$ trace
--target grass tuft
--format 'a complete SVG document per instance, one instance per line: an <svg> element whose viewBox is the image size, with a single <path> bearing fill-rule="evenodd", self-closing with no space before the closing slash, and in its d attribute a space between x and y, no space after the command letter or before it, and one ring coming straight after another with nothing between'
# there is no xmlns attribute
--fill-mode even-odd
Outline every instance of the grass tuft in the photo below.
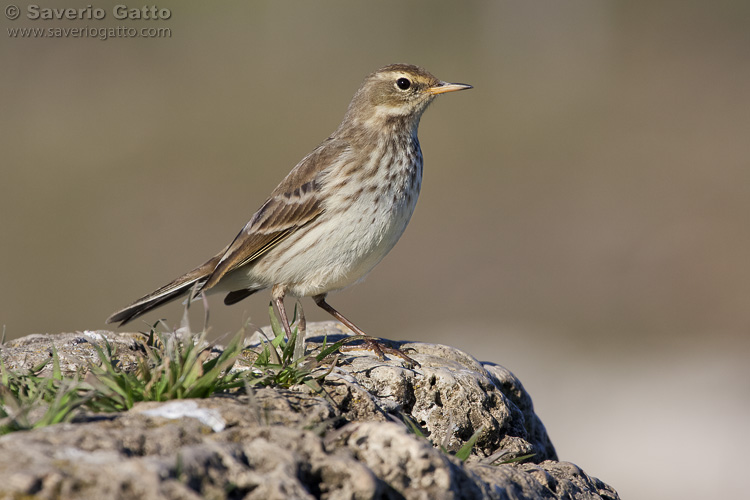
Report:
<svg viewBox="0 0 750 500"><path fill-rule="evenodd" d="M135 370L131 372L123 370L116 354L105 339L104 348L94 345L101 364L92 366L85 380L96 394L87 406L96 411L122 411L132 408L136 402L208 397L212 394L242 387L241 373L231 371L242 350L242 335L236 335L218 356L210 359L211 347L205 341L205 334L201 334L196 340L189 336L183 341L173 334L167 335L151 330L148 341L144 344L145 355L139 359Z"/></svg>
<svg viewBox="0 0 750 500"><path fill-rule="evenodd" d="M263 386L276 386L287 388L297 385L305 385L318 394L330 399L323 389L320 383L334 368L338 359L338 355L329 363L323 363L327 358L337 352L349 339L345 339L329 345L326 338L317 353L307 352L304 337L305 319L299 307L299 319L297 319L298 308L295 307L291 336L287 339L284 331L273 310L273 306L269 304L269 313L273 339L267 338L261 330L261 349L255 352L256 358L250 371L254 374L246 380L250 386L258 385Z"/></svg>
<svg viewBox="0 0 750 500"><path fill-rule="evenodd" d="M116 412L129 410L137 402L209 397L214 394L243 390L250 391L253 386L277 386L285 388L303 384L330 400L320 383L335 367L339 356L327 361L348 339L329 345L326 338L317 352L307 352L304 340L305 321L301 308L295 307L293 335L288 340L271 307L270 316L274 338L261 340L261 348L249 370L235 369L236 362L245 354L244 344L245 332L242 328L218 355L214 354L212 346L206 342L206 328L198 335L192 335L186 314L178 331L167 334L157 331L155 323L142 346L145 353L138 359L135 369L126 370L115 349L106 339L102 346L92 343L99 363L91 363L83 380L80 373L72 377L62 375L58 353L53 346L51 358L25 372L8 370L0 359L0 435L19 430L24 430L69 421L85 409L96 412ZM52 375L42 377L42 371L52 361Z"/></svg>
<svg viewBox="0 0 750 500"><path fill-rule="evenodd" d="M42 427L71 420L77 411L88 399L86 392L76 377L63 377L61 372L58 353L53 346L51 358L25 372L8 370L0 359L0 435L15 431ZM41 373L51 360L53 364L52 376L42 376Z"/></svg>

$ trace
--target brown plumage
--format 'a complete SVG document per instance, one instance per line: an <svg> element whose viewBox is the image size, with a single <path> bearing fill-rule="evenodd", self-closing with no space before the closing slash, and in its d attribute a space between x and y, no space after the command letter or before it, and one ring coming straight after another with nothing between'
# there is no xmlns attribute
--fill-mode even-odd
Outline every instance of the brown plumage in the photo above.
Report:
<svg viewBox="0 0 750 500"><path fill-rule="evenodd" d="M106 321L125 323L194 289L196 293L226 291L225 304L233 304L264 288L273 288L272 295L287 334L290 330L283 303L284 295L312 296L317 304L358 333L364 333L324 301L328 292L343 288L363 278L390 250L403 232L414 209L421 185L422 156L417 137L417 130L422 113L437 94L471 88L467 85L443 83L422 68L396 63L370 74L353 97L343 121L334 133L307 156L290 172L230 244L207 262L112 315ZM368 340L368 345L382 356L383 350L408 359L405 355Z"/></svg>

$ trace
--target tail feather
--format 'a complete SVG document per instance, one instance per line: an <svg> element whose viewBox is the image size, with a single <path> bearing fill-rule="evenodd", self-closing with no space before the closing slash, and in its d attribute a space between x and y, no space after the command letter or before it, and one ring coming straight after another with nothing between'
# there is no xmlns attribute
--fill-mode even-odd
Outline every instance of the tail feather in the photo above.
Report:
<svg viewBox="0 0 750 500"><path fill-rule="evenodd" d="M162 305L187 294L195 284L204 282L213 271L221 258L220 254L197 268L187 273L155 291L137 300L130 305L121 310L114 313L106 320L106 323L120 322L121 326L146 313Z"/></svg>
<svg viewBox="0 0 750 500"><path fill-rule="evenodd" d="M232 305L242 300L260 290L260 288L255 289L243 289L230 292L225 296L224 303L226 305Z"/></svg>

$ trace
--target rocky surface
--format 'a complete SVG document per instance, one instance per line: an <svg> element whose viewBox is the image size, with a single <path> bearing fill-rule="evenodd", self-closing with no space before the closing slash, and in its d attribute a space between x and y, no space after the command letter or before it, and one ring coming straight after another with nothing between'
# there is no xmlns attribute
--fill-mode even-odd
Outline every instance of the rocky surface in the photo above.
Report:
<svg viewBox="0 0 750 500"><path fill-rule="evenodd" d="M541 422L534 413L531 399L512 373L496 364L482 363L463 352L447 346L419 343L400 343L421 366L409 369L400 358L381 361L366 351L343 352L337 367L327 376L323 386L329 397L322 397L303 385L291 389L255 388L248 394L135 405L132 411L115 414L90 414L75 422L0 436L0 498L113 498L146 500L159 498L336 499L529 499L534 498L619 499L615 490L569 462L560 462ZM1 350L5 366L16 369L33 366L49 357L54 343L63 370L71 373L97 359L92 344L108 339L126 365L140 355L139 335L99 331L53 335L34 335L6 343ZM337 323L308 324L308 340L312 345L326 334L329 340L347 333ZM452 455L480 428L481 433L471 455L464 463ZM530 453L535 455L524 463L492 464L492 459L501 455L500 462ZM403 422L405 416L423 428L429 439L415 435Z"/></svg>

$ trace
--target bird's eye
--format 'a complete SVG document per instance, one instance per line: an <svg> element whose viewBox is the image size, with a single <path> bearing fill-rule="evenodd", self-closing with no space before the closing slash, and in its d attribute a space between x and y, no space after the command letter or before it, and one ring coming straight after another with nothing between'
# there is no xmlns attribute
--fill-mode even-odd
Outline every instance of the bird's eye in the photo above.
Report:
<svg viewBox="0 0 750 500"><path fill-rule="evenodd" d="M409 89L411 85L411 81L409 79L401 77L395 82L399 89L404 90L405 90Z"/></svg>

